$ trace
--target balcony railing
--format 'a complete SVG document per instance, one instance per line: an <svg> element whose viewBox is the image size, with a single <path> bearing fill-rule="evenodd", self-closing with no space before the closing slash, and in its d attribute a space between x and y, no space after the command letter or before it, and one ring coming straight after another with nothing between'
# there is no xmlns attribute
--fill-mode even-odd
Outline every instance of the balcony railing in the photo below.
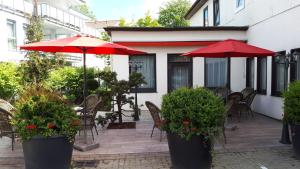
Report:
<svg viewBox="0 0 300 169"><path fill-rule="evenodd" d="M43 3L38 5L38 14L43 18L48 21L71 29L80 32L89 32L87 27L85 25L86 18L78 16L73 13L59 9L48 4ZM8 12L17 14L21 15L25 15L32 14L34 9L34 5L30 2L25 0L0 0L0 10L4 10Z"/></svg>
<svg viewBox="0 0 300 169"><path fill-rule="evenodd" d="M69 12L59 9L48 4L39 4L38 8L39 14L41 17L47 20L56 24L70 28L80 32L82 27L84 26L85 21L84 19L77 16L69 13Z"/></svg>
<svg viewBox="0 0 300 169"><path fill-rule="evenodd" d="M32 14L34 6L33 5L33 4L27 1L23 0L0 0L0 4L1 8L0 9L3 10L10 12L24 14Z"/></svg>

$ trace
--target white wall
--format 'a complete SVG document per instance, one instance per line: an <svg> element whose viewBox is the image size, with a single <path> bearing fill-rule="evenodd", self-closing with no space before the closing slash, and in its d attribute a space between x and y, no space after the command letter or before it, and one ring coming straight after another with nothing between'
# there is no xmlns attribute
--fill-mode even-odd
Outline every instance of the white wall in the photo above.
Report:
<svg viewBox="0 0 300 169"><path fill-rule="evenodd" d="M245 40L245 31L229 31L229 34L225 31L200 31L168 32L120 32L116 31L111 33L113 42L118 42L123 41L128 42L132 41L136 42L159 41L184 41L199 40L197 41L206 40L222 40L230 38L235 38ZM191 51L200 47L199 46L183 47L136 47L135 45L134 49L140 50L144 51L148 53L156 53L156 71L157 93L138 93L138 104L144 104L145 101L151 101L160 106L162 100L162 96L168 92L168 84L167 80L168 74L167 68L168 66L167 55L177 53L183 53ZM233 91L239 91L245 87L245 59L231 59L231 87ZM112 63L113 72L115 70L118 74L118 79L128 79L129 75L129 71L128 56L113 56ZM193 58L193 87L204 86L204 58ZM146 107L142 107L142 109L146 109Z"/></svg>
<svg viewBox="0 0 300 169"><path fill-rule="evenodd" d="M24 53L21 52L17 50L9 50L8 48L8 44L7 25L7 18L16 22L16 31L17 45L22 45L24 41L26 35L24 34L23 25L24 23L28 23L27 19L23 17L19 16L9 13L1 11L0 12L0 36L1 34L0 43L0 47L1 45L0 52L0 61L19 62L19 61L24 59Z"/></svg>
<svg viewBox="0 0 300 169"><path fill-rule="evenodd" d="M300 48L300 38L296 38L300 31L300 0L245 0L245 8L237 11L235 6L236 0L220 0L221 26L249 26L249 30L247 32L248 43L254 45L275 51L287 51L288 54L292 48ZM257 95L254 101L253 106L254 110L258 112L280 120L283 112L282 106L284 105L281 97L275 97L271 96L272 66L271 57L268 58L267 85L267 95ZM206 6L205 4L190 20L194 26L203 26L203 15L202 17L203 10ZM207 3L209 6L209 16L213 15L212 4L213 0L209 0ZM209 25L212 25L214 19L210 17ZM256 85L257 73L255 73L255 87Z"/></svg>

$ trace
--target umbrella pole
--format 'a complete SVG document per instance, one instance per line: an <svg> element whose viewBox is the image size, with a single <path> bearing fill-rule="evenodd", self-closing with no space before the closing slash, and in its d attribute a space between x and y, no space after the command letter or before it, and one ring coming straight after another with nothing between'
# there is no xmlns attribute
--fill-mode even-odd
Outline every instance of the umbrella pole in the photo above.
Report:
<svg viewBox="0 0 300 169"><path fill-rule="evenodd" d="M86 94L87 96L86 85L87 81L86 72L86 49L83 49L83 69L84 73L83 71L84 75L84 88L83 92L84 100L84 141L86 145L87 143L87 130L86 132L87 125L86 127L87 123L87 116L86 118L87 114L86 109L87 105Z"/></svg>

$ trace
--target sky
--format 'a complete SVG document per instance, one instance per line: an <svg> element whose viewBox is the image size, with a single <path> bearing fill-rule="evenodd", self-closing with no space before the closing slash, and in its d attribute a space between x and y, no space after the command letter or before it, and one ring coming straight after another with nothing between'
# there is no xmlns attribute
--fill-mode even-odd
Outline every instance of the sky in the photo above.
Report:
<svg viewBox="0 0 300 169"><path fill-rule="evenodd" d="M124 18L129 21L132 20L143 17L146 12L149 11L151 15L155 18L159 17L158 16L159 8L160 6L165 4L165 3L170 0L87 0L88 5L93 12L96 16L98 20L117 20L121 18ZM193 2L196 0L191 0L189 1Z"/></svg>

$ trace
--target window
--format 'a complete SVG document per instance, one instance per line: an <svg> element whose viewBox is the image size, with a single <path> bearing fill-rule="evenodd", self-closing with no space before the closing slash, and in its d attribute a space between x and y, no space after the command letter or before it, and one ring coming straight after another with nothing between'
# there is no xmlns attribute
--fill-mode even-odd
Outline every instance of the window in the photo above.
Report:
<svg viewBox="0 0 300 169"><path fill-rule="evenodd" d="M292 50L291 51L292 56L293 54L293 59L290 65L290 81L292 82L296 80L300 80L300 49L294 49Z"/></svg>
<svg viewBox="0 0 300 169"><path fill-rule="evenodd" d="M17 48L16 30L16 22L12 20L7 20L7 26L8 42L8 49L11 50L16 50Z"/></svg>
<svg viewBox="0 0 300 169"><path fill-rule="evenodd" d="M206 58L205 61L205 86L209 88L225 87L229 87L230 79L230 60L227 58Z"/></svg>
<svg viewBox="0 0 300 169"><path fill-rule="evenodd" d="M281 96L283 91L286 89L287 83L287 75L285 59L286 57L286 53L284 52L279 52L277 56L272 58L272 90L271 95L274 96Z"/></svg>
<svg viewBox="0 0 300 169"><path fill-rule="evenodd" d="M236 7L237 11L238 11L244 8L245 6L245 0L236 0Z"/></svg>
<svg viewBox="0 0 300 169"><path fill-rule="evenodd" d="M27 36L28 24L25 24L24 22L23 27L24 37L23 42L25 45L28 41Z"/></svg>
<svg viewBox="0 0 300 169"><path fill-rule="evenodd" d="M246 87L249 87L254 89L254 58L247 58L246 63Z"/></svg>
<svg viewBox="0 0 300 169"><path fill-rule="evenodd" d="M257 92L260 94L266 94L267 90L267 57L258 57L257 60Z"/></svg>
<svg viewBox="0 0 300 169"><path fill-rule="evenodd" d="M220 9L219 0L214 0L213 2L214 16L214 26L216 26L220 25Z"/></svg>
<svg viewBox="0 0 300 169"><path fill-rule="evenodd" d="M203 26L206 27L204 26L209 26L209 22L208 13L208 5L205 9L204 7L203 14Z"/></svg>
<svg viewBox="0 0 300 169"><path fill-rule="evenodd" d="M179 55L181 54L168 54L168 92L174 91L175 90L181 87L192 87L193 75L192 69L193 61L191 57L184 57Z"/></svg>
<svg viewBox="0 0 300 169"><path fill-rule="evenodd" d="M131 56L129 58L129 65L130 65L129 69L130 73L136 71L143 74L144 77L147 84L145 84L141 86L138 88L138 92L156 92L156 55L152 54L147 55Z"/></svg>

